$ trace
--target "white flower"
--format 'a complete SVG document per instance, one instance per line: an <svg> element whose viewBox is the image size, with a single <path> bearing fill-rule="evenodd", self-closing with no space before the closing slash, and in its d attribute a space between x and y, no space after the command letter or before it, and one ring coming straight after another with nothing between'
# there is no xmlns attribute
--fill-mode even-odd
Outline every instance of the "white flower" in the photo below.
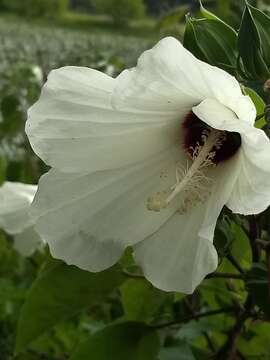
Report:
<svg viewBox="0 0 270 360"><path fill-rule="evenodd" d="M43 82L43 73L41 67L37 66L39 65L33 65L31 69L34 76L37 82L41 85Z"/></svg>
<svg viewBox="0 0 270 360"><path fill-rule="evenodd" d="M30 109L26 130L34 151L52 168L40 181L37 195L33 203L33 214L38 232L49 244L53 256L90 271L100 271L114 264L127 246L133 246L135 259L142 268L146 277L157 287L169 291L173 290L191 293L207 273L214 271L217 265L217 255L213 243L215 225L219 214L225 204L234 212L244 214L253 214L263 211L270 203L270 143L264 132L254 127L256 111L249 97L242 95L238 82L226 72L198 60L174 38L164 38L152 49L142 54L138 61L137 67L123 72L115 79L89 68L65 67L51 72L38 102Z"/></svg>
<svg viewBox="0 0 270 360"><path fill-rule="evenodd" d="M30 206L37 190L37 185L31 185L15 182L5 182L0 188L0 228L4 229L9 234L14 235L14 248L24 256L30 256L42 243L40 238L33 227L33 222L29 215Z"/></svg>

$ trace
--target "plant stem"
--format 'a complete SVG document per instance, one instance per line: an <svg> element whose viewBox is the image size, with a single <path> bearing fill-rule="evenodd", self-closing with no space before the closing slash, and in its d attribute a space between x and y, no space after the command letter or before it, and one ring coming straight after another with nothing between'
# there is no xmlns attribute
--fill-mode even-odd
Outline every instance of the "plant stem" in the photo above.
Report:
<svg viewBox="0 0 270 360"><path fill-rule="evenodd" d="M234 279L240 279L244 280L245 277L244 274L227 273L215 272L210 274L209 273L206 277L207 279L216 278Z"/></svg>
<svg viewBox="0 0 270 360"><path fill-rule="evenodd" d="M235 311L235 307L233 306L229 306L224 308L208 311L199 313L184 317L181 319L162 324L152 325L153 328L157 329L161 329L167 327L175 326L180 325L189 321L193 320L197 320L201 318L216 315L226 313L232 313Z"/></svg>
<svg viewBox="0 0 270 360"><path fill-rule="evenodd" d="M244 280L244 275L242 274L229 273L213 272L215 273L208 274L206 277L206 279L216 278L233 279L240 279ZM122 271L125 276L136 279L143 279L144 277L144 275L139 273L131 272L125 269L122 270Z"/></svg>
<svg viewBox="0 0 270 360"><path fill-rule="evenodd" d="M258 244L265 252L266 258L266 262L268 273L268 294L269 304L270 302L270 242L269 240L257 239L255 240L256 244Z"/></svg>
<svg viewBox="0 0 270 360"><path fill-rule="evenodd" d="M240 274L244 274L245 272L242 268L241 266L232 254L228 254L227 257L227 258L235 268L236 270L240 272Z"/></svg>
<svg viewBox="0 0 270 360"><path fill-rule="evenodd" d="M230 331L228 335L228 338L226 342L221 348L214 356L215 359L220 360L222 359L227 360L235 360L237 355L237 343L238 339L242 332L242 330L246 320L251 316L251 312L253 305L252 300L250 295L249 295L246 300L244 307L244 310L240 311L238 315L234 325Z"/></svg>
<svg viewBox="0 0 270 360"><path fill-rule="evenodd" d="M269 246L266 251L266 261L268 272L268 294L269 304L270 302L270 251Z"/></svg>
<svg viewBox="0 0 270 360"><path fill-rule="evenodd" d="M144 279L144 275L143 274L131 272L125 269L122 269L122 273L126 276L130 278L139 279Z"/></svg>
<svg viewBox="0 0 270 360"><path fill-rule="evenodd" d="M251 215L250 217L249 215L249 237L252 253L253 263L255 262L259 262L260 258L260 249L257 243L256 242L257 239L260 238L259 230L257 222L256 217L255 215Z"/></svg>

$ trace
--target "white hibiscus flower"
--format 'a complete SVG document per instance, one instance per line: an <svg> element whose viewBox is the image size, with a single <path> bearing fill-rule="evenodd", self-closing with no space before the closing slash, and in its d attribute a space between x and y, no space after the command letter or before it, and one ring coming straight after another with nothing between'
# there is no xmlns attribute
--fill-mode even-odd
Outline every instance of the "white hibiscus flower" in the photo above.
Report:
<svg viewBox="0 0 270 360"><path fill-rule="evenodd" d="M52 169L41 178L37 195L33 203L33 214L38 232L49 244L53 256L90 271L100 271L113 265L120 257L125 247L133 246L135 261L141 266L146 277L157 287L167 291L173 290L191 293L206 275L217 268L217 254L212 242L217 218L224 205L236 213L253 214L263 211L270 203L270 143L264 132L254 127L256 111L250 98L243 95L236 79L222 70L198 60L175 39L170 37L162 40L152 49L142 54L135 68L124 71L115 79L92 69L77 67L65 67L51 72L39 100L29 111L26 131L34 150Z"/></svg>
<svg viewBox="0 0 270 360"><path fill-rule="evenodd" d="M43 243L33 227L33 221L30 217L29 213L30 207L37 189L37 185L31 185L15 182L5 182L0 188L0 227L9 234L14 236L14 246L16 250L24 256L29 256Z"/></svg>

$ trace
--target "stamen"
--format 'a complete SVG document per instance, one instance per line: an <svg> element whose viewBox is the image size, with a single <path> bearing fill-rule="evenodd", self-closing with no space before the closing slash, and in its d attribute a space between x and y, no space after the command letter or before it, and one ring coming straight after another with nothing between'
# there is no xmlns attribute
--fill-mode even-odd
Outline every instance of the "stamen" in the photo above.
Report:
<svg viewBox="0 0 270 360"><path fill-rule="evenodd" d="M185 212L196 203L204 201L209 194L209 190L211 181L204 173L205 169L211 166L216 166L214 160L216 152L222 145L226 138L226 133L219 130L212 129L211 131L204 131L202 135L202 141L197 143L194 149L192 149L192 158L193 162L190 167L188 161L186 167L179 164L176 168L176 182L169 190L165 191L159 192L148 198L147 203L147 208L150 210L159 211L163 208L166 208L178 194L182 193L183 194L181 203L179 207L179 212Z"/></svg>

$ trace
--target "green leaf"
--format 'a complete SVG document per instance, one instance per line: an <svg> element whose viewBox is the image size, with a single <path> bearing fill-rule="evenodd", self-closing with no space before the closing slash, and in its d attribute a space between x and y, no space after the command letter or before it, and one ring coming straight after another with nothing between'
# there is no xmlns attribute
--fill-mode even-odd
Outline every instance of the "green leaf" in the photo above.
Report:
<svg viewBox="0 0 270 360"><path fill-rule="evenodd" d="M220 257L222 257L226 256L229 252L234 238L233 237L231 230L230 223L225 216L217 221L217 224L215 229L214 238L214 244Z"/></svg>
<svg viewBox="0 0 270 360"><path fill-rule="evenodd" d="M252 262L252 255L250 246L249 239L246 233L240 225L232 221L231 222L231 232L234 239L232 246L232 255L239 261L240 265L244 268L249 268Z"/></svg>
<svg viewBox="0 0 270 360"><path fill-rule="evenodd" d="M92 273L81 270L76 267L57 262L56 265L49 267L33 284L22 308L18 324L16 347L16 352L22 351L33 341L45 332L51 329L54 325L99 302L103 301L110 292L117 287L124 281L124 277L118 266L102 272L96 273Z"/></svg>
<svg viewBox="0 0 270 360"><path fill-rule="evenodd" d="M220 67L233 74L235 73L237 58L237 34L233 29L222 21L208 18L204 19L187 18L187 23L184 36L184 46L200 59L213 65Z"/></svg>
<svg viewBox="0 0 270 360"><path fill-rule="evenodd" d="M168 294L161 291L153 287L150 283L143 279L130 279L121 286L122 304L123 305L126 319L129 320L144 321L151 320L153 316L168 297Z"/></svg>
<svg viewBox="0 0 270 360"><path fill-rule="evenodd" d="M216 15L205 8L204 7L201 0L199 0L200 6L200 13L204 18L209 19L222 21L221 19L216 16Z"/></svg>
<svg viewBox="0 0 270 360"><path fill-rule="evenodd" d="M232 301L232 297L230 291L228 291L228 288L225 281L220 279L213 278L211 279L205 279L201 285L200 286L200 294L202 298L202 299L209 307L210 308L217 308L219 307L231 305Z"/></svg>
<svg viewBox="0 0 270 360"><path fill-rule="evenodd" d="M270 77L270 70L269 66L270 62L270 41L269 37L270 19L269 17L259 10L246 3L246 6L243 15L238 37L238 47L240 56L245 70L249 78L259 80L264 82L266 80Z"/></svg>
<svg viewBox="0 0 270 360"><path fill-rule="evenodd" d="M248 275L248 278L246 283L247 289L252 296L255 303L264 311L267 316L270 316L269 296L268 277L268 270L264 264L254 264L251 270Z"/></svg>
<svg viewBox="0 0 270 360"><path fill-rule="evenodd" d="M222 315L218 314L214 319L209 318L201 319L198 321L193 320L183 325L178 332L176 336L183 341L187 342L189 344L193 344L195 339L196 339L203 336L206 332L217 331L221 331L224 329L224 325L220 322L221 317L222 319ZM219 321L216 320L218 319Z"/></svg>
<svg viewBox="0 0 270 360"><path fill-rule="evenodd" d="M264 101L253 89L246 87L245 86L244 90L247 95L249 95L254 104L256 108L257 115L263 114L265 110L265 106L266 106ZM266 124L266 120L264 116L263 117L256 121L255 126L258 128L263 128Z"/></svg>
<svg viewBox="0 0 270 360"><path fill-rule="evenodd" d="M183 341L179 341L179 343L178 344L173 346L174 347L166 347L161 350L160 355L160 360L195 360L195 358L192 351L190 347L187 343Z"/></svg>
<svg viewBox="0 0 270 360"><path fill-rule="evenodd" d="M211 20L215 20L221 22L226 26L232 29L232 30L234 29L217 16L216 15L205 8L204 7L201 0L199 0L200 4L200 14L205 18Z"/></svg>
<svg viewBox="0 0 270 360"><path fill-rule="evenodd" d="M270 360L270 323L250 320L246 322L245 327L246 327L245 332L238 341L238 347L240 351L244 356L245 359Z"/></svg>
<svg viewBox="0 0 270 360"><path fill-rule="evenodd" d="M89 338L89 340L79 345L78 348L71 357L70 360L106 360L110 359L123 360L157 360L160 346L159 339L157 333L144 324L135 322L126 322L109 326L102 330L97 332Z"/></svg>

